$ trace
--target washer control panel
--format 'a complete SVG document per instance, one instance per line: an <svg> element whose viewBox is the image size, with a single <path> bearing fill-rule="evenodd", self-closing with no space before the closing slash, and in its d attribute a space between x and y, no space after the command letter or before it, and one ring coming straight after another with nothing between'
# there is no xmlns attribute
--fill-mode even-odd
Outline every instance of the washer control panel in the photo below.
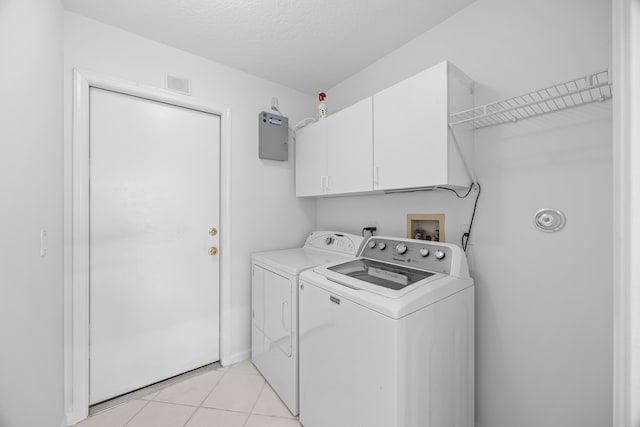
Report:
<svg viewBox="0 0 640 427"><path fill-rule="evenodd" d="M347 233L334 232L330 231L313 231L307 238L304 247L309 247L347 254L355 256L360 249L364 240L362 236L355 235Z"/></svg>
<svg viewBox="0 0 640 427"><path fill-rule="evenodd" d="M435 242L425 241L410 239L399 239L395 240L390 238L373 236L363 246L359 256L367 258L429 271L450 274L451 268L452 250L448 245Z"/></svg>

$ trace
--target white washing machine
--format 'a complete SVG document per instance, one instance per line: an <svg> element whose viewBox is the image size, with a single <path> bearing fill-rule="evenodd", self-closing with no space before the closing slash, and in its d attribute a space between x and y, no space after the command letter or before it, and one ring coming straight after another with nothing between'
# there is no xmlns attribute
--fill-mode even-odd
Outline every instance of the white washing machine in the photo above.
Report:
<svg viewBox="0 0 640 427"><path fill-rule="evenodd" d="M468 270L465 254L459 247L451 244L374 236L367 241L356 259L336 262L303 272L300 277L300 422L306 427L471 427L474 423L474 288Z"/></svg>
<svg viewBox="0 0 640 427"><path fill-rule="evenodd" d="M330 231L315 231L308 236L303 247L291 249L257 253L252 254L252 362L258 369L294 415L299 414L298 347L298 284L299 274L307 269L332 262L355 258L364 239L360 236Z"/></svg>

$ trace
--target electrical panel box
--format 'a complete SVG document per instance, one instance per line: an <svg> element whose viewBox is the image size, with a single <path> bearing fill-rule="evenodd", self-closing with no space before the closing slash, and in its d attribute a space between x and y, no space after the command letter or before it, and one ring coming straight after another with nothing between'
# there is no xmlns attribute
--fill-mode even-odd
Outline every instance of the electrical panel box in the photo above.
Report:
<svg viewBox="0 0 640 427"><path fill-rule="evenodd" d="M284 161L288 161L288 118L268 112L263 111L259 115L259 158L266 159Z"/></svg>

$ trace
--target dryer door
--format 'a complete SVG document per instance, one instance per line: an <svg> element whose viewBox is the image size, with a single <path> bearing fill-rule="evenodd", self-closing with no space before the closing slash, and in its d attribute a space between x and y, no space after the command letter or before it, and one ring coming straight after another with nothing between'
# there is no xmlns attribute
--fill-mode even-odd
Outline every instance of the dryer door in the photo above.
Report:
<svg viewBox="0 0 640 427"><path fill-rule="evenodd" d="M271 348L276 347L286 355L290 357L292 353L292 284L290 279L265 269L260 266L255 266L257 271L253 274L261 276L258 283L253 283L262 289L254 289L254 295L258 295L262 301L254 301L254 315L260 319L255 326L262 330L267 341L267 348ZM254 316L254 323L257 319Z"/></svg>

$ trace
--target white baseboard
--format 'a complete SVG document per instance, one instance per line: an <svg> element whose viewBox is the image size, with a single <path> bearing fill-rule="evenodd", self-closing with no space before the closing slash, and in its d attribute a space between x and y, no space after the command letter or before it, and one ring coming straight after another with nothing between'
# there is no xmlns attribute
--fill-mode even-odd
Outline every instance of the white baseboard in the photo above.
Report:
<svg viewBox="0 0 640 427"><path fill-rule="evenodd" d="M223 366L227 366L246 360L250 359L251 351L252 350L248 349L243 351L230 355L221 358L220 363Z"/></svg>

